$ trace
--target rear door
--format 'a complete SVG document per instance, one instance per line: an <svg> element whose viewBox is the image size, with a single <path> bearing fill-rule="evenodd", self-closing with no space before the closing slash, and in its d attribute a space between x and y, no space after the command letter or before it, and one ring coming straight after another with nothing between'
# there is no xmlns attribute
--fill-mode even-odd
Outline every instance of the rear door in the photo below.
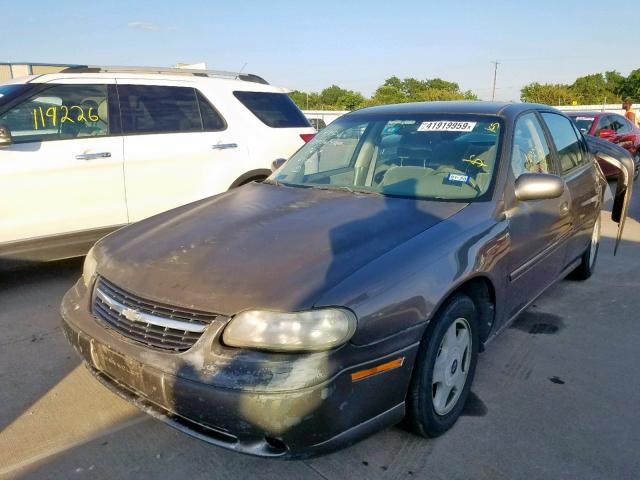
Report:
<svg viewBox="0 0 640 480"><path fill-rule="evenodd" d="M238 131L230 127L208 98L187 82L174 85L149 85L142 81L117 80L124 136L125 178L128 212L131 221L136 221L166 210L216 194L228 189L233 180L244 173L242 161L247 155Z"/></svg>
<svg viewBox="0 0 640 480"><path fill-rule="evenodd" d="M0 123L8 127L12 134L13 143L0 149L0 243L23 241L73 232L80 232L118 226L128 222L125 199L123 175L123 139L119 130L118 117L109 106L109 99L114 91L108 80L87 81L78 80L69 84L44 85L30 96L4 112L0 111Z"/></svg>
<svg viewBox="0 0 640 480"><path fill-rule="evenodd" d="M508 260L509 270L508 284L509 288L508 303L509 317L517 313L557 278L563 267L566 254L566 241L570 234L572 218L570 212L571 198L570 189L566 189L560 198L528 201L511 200L512 206L507 211L511 244ZM557 174L557 167L542 126L538 117L533 111L522 115L516 120L511 155L511 181L507 188L511 198L515 199L513 182L523 173L542 173Z"/></svg>
<svg viewBox="0 0 640 480"><path fill-rule="evenodd" d="M551 138L558 161L560 172L566 183L571 195L572 236L567 243L567 257L565 263L569 264L583 254L589 243L595 220L599 214L599 210L601 194L601 186L586 143L571 121L562 115L543 111L541 115L545 123Z"/></svg>

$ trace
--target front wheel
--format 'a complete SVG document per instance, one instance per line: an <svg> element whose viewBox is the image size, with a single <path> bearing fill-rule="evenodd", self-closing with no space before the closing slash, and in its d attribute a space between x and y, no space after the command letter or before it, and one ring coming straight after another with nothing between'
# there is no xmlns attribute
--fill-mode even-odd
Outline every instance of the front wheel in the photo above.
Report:
<svg viewBox="0 0 640 480"><path fill-rule="evenodd" d="M600 241L600 229L601 223L600 216L598 216L593 228L590 242L586 250L582 255L580 265L569 274L569 278L575 280L585 280L591 277L595 268Z"/></svg>
<svg viewBox="0 0 640 480"><path fill-rule="evenodd" d="M467 295L457 294L448 300L434 319L434 326L425 336L419 350L407 399L407 424L414 432L424 437L437 437L452 427L459 417L467 400L476 367L479 343L477 310L472 300Z"/></svg>

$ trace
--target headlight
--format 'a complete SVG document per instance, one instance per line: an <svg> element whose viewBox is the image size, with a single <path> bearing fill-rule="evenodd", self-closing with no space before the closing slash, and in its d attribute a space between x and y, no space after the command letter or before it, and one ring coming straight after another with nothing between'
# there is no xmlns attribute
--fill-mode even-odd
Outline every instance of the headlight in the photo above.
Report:
<svg viewBox="0 0 640 480"><path fill-rule="evenodd" d="M87 254L84 261L83 268L83 280L85 287L89 287L92 281L94 275L96 271L97 263L94 253L93 246Z"/></svg>
<svg viewBox="0 0 640 480"><path fill-rule="evenodd" d="M297 351L315 351L331 349L348 341L355 332L357 322L354 314L347 310L331 308L294 313L284 313L265 311L249 311L241 312L233 318L225 329L223 335L223 340L225 344L230 346L286 352Z"/></svg>

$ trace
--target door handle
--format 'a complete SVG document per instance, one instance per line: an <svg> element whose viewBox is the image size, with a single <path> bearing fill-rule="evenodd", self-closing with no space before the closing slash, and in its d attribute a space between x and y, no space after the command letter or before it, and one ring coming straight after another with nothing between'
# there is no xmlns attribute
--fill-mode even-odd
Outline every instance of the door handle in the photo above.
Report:
<svg viewBox="0 0 640 480"><path fill-rule="evenodd" d="M238 147L237 143L220 143L212 145L212 149L224 150L225 149L237 148Z"/></svg>
<svg viewBox="0 0 640 480"><path fill-rule="evenodd" d="M560 206L560 214L563 216L569 213L569 203L567 202L563 202Z"/></svg>
<svg viewBox="0 0 640 480"><path fill-rule="evenodd" d="M99 153L86 153L77 155L74 157L78 160L89 160L101 158L110 158L112 153L108 152L101 152Z"/></svg>

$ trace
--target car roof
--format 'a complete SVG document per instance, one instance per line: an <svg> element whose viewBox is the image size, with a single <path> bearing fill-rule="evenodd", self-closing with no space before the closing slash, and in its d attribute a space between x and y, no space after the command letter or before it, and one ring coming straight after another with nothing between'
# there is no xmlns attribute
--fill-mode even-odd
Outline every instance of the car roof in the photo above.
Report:
<svg viewBox="0 0 640 480"><path fill-rule="evenodd" d="M373 114L388 115L444 113L451 114L471 114L509 116L518 114L523 111L533 110L558 111L547 105L528 103L497 102L479 101L443 101L441 102L422 102L385 105L364 108L349 115L365 114L369 115Z"/></svg>

